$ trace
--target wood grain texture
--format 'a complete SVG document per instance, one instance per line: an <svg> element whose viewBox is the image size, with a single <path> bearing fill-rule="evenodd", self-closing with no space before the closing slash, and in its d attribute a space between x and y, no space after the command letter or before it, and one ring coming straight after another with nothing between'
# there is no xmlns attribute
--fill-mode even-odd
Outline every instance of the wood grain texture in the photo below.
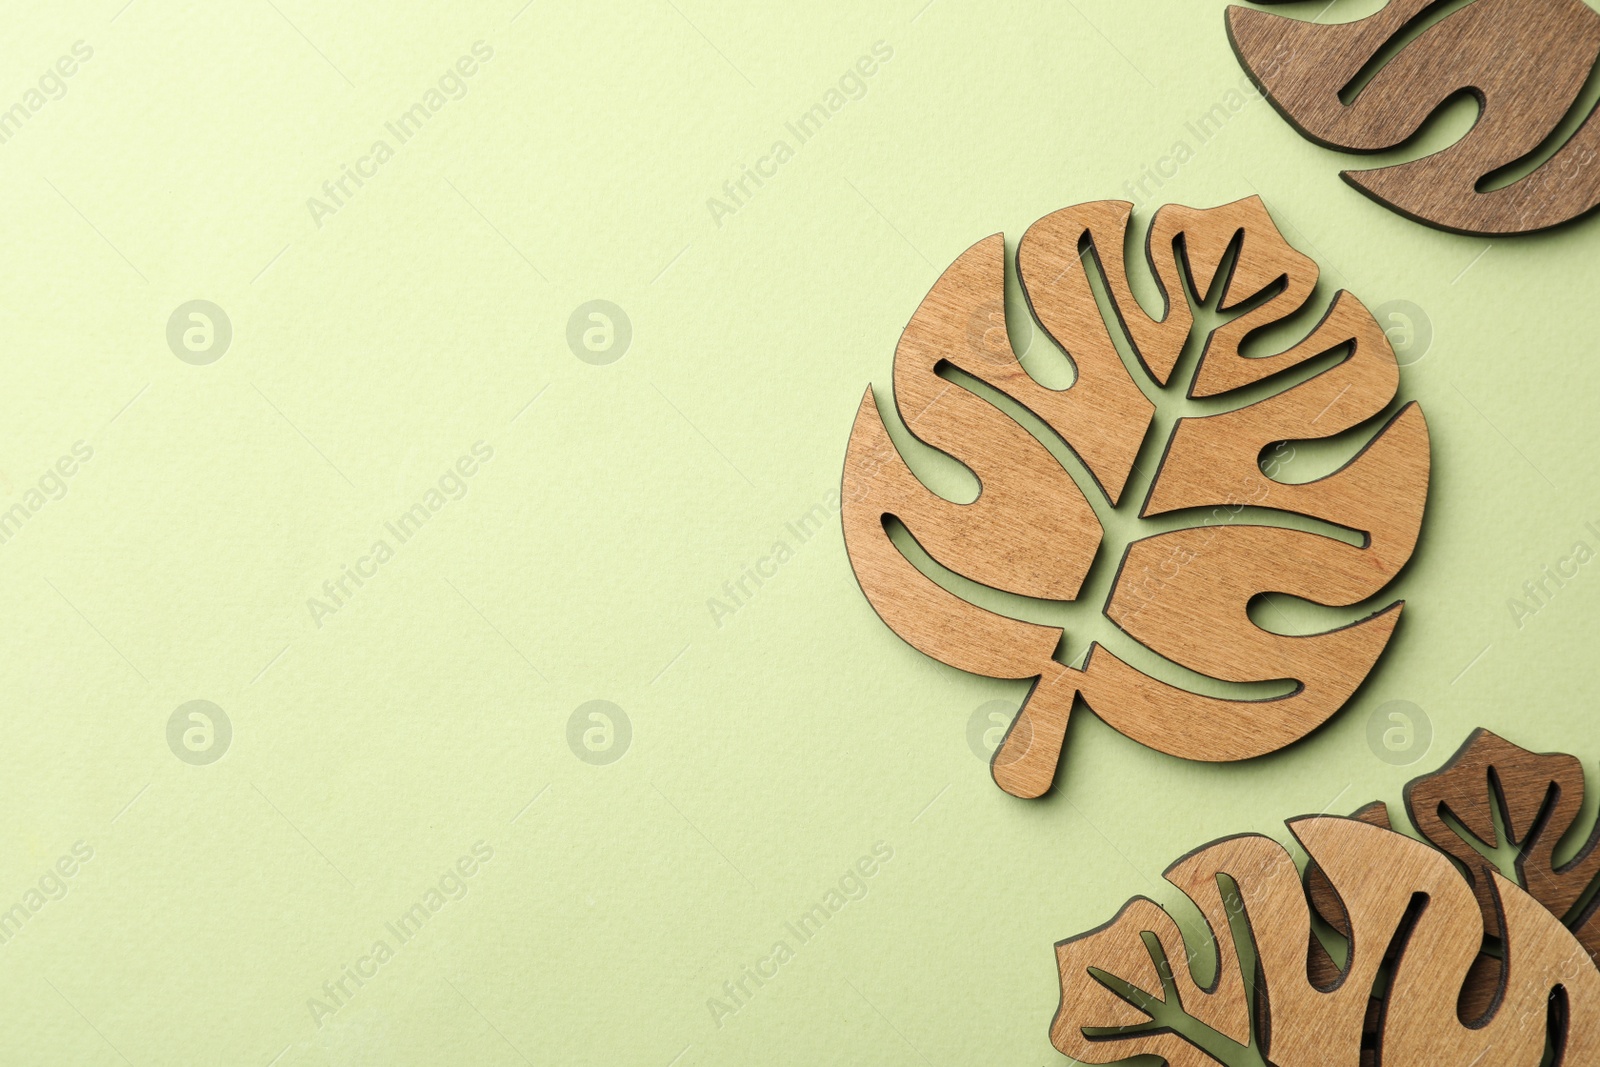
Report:
<svg viewBox="0 0 1600 1067"><path fill-rule="evenodd" d="M1313 860L1306 865L1303 879L1306 895L1316 915L1348 942L1351 935L1350 917L1340 897L1325 873ZM1313 936L1309 946L1310 957L1308 963L1312 982L1320 988L1330 988L1340 977L1339 968L1317 938ZM1368 804L1351 814L1351 818L1385 829L1392 829L1386 805L1381 801Z"/></svg>
<svg viewBox="0 0 1600 1067"><path fill-rule="evenodd" d="M1149 235L1150 254L1178 249L1199 293L1210 293L1224 263L1229 263L1218 307L1227 312L1269 293L1258 305L1222 324L1207 337L1198 372L1189 390L1192 397L1218 396L1274 375L1332 347L1311 351L1304 342L1278 354L1246 357L1241 348L1252 334L1301 310L1308 302L1320 277L1316 262L1292 247L1278 229L1258 196L1208 210L1168 204L1158 211ZM1169 254L1156 258L1158 276L1167 271L1166 264L1176 265L1177 256ZM1230 264L1226 254L1234 245L1238 251Z"/></svg>
<svg viewBox="0 0 1600 1067"><path fill-rule="evenodd" d="M1328 719L1364 679L1393 634L1399 603L1327 633L1287 637L1257 628L1245 610L1252 597L1274 591L1341 608L1371 598L1394 578L1415 547L1430 477L1427 426L1415 404L1401 408L1343 468L1311 482L1290 485L1265 475L1261 453L1275 442L1329 437L1372 420L1395 398L1399 369L1384 334L1358 299L1341 292L1307 337L1276 354L1246 355L1240 349L1255 332L1305 308L1316 284L1316 264L1287 245L1258 197L1211 209L1166 205L1151 220L1144 252L1164 305L1158 318L1134 299L1126 272L1131 206L1123 202L1092 202L1053 212L1027 229L1016 251L1018 276L1038 324L1071 361L1077 377L1067 389L1045 388L1020 364L1004 331L1004 243L998 234L969 247L936 281L903 332L894 358L894 402L909 434L967 466L981 485L976 501L954 504L923 486L897 449L870 389L858 412L844 466L842 500L846 547L862 589L885 622L915 648L954 667L998 678L1033 680L1033 689L991 763L996 783L1018 797L1039 797L1054 780L1070 714L1078 698L1117 730L1160 751L1200 760L1239 760L1282 748ZM1091 645L1081 669L1057 662L1062 629L1014 620L967 603L918 570L891 541L884 523L898 521L937 566L984 586L1042 600L1074 600L1101 550L1103 530L1085 491L1117 507L1152 428L1155 410L1194 326L1193 300L1214 292L1221 309L1237 311L1207 338L1193 392L1223 397L1331 351L1341 360L1264 400L1176 422L1145 500L1126 502L1141 515L1192 513L1195 525L1133 542L1123 556L1104 614L1131 637L1175 663L1224 682L1294 681L1293 690L1270 700L1238 700L1200 695L1148 676L1102 646ZM1035 415L1081 463L1088 478L1082 490L1042 442L998 407L946 376L950 368L986 384ZM1272 526L1215 522L1245 505L1314 517L1360 533L1364 545ZM1102 279L1110 313L1102 315L1090 269ZM1135 358L1124 361L1119 334Z"/></svg>
<svg viewBox="0 0 1600 1067"><path fill-rule="evenodd" d="M1321 24L1234 5L1225 15L1229 39L1245 69L1278 111L1303 135L1324 146L1355 152L1383 151L1407 143L1445 102L1466 92L1478 100L1481 113L1470 131L1447 148L1410 162L1340 175L1362 193L1414 219L1446 230L1483 235L1527 233L1568 222L1600 206L1600 116L1592 111L1572 135L1531 172L1498 188L1480 188L1488 177L1542 148L1574 105L1600 53L1600 15L1580 0L1477 0L1417 33L1418 22L1434 4L1426 0L1394 0L1367 18L1340 24ZM1363 84L1377 56L1397 45L1404 45Z"/></svg>
<svg viewBox="0 0 1600 1067"><path fill-rule="evenodd" d="M1154 413L1154 406L1131 377L1098 310L1087 273L1077 258L1081 240L1114 253L1099 258L1120 317L1146 338L1141 351L1158 366L1171 367L1192 324L1192 313L1186 301L1159 325L1146 318L1130 292L1122 264L1122 245L1132 206L1116 202L1099 202L1055 212L1031 226L1019 244L1016 266L1032 311L1043 330L1071 358L1078 378L1068 390L1051 390L1037 384L1014 358L1006 370L1016 369L1004 383L992 377L985 378L1051 424L1080 458L1113 505L1117 504Z"/></svg>
<svg viewBox="0 0 1600 1067"><path fill-rule="evenodd" d="M1565 917L1600 876L1600 822L1594 826L1565 865L1554 862L1557 844L1576 829L1585 794L1585 775L1579 759L1566 753L1533 753L1487 730L1479 728L1441 770L1418 778L1406 785L1405 802L1412 822L1426 839L1461 862L1478 898L1488 932L1499 933L1499 919L1492 887L1497 867L1445 821L1446 814L1491 849L1509 845L1516 849L1515 871L1526 891L1556 915ZM1576 927L1577 936L1591 955L1600 960L1600 924L1593 921L1591 910ZM1498 814L1504 823L1504 842L1496 826Z"/></svg>
<svg viewBox="0 0 1600 1067"><path fill-rule="evenodd" d="M1284 846L1257 834L1225 839L1192 852L1169 870L1168 878L1194 901L1206 923L1208 937L1192 952L1217 969L1209 987L1201 987L1190 971L1191 952L1170 916L1146 898L1134 898L1111 923L1056 945L1062 997L1050 1031L1055 1048L1083 1063L1104 1063L1146 1053L1179 1065L1213 1064L1248 1043L1278 1067L1353 1067L1376 1058L1388 1067L1468 1067L1486 1062L1509 1067L1535 1067L1544 1057L1551 992L1559 989L1566 1009L1555 1018L1564 1063L1589 1064L1600 1058L1600 971L1555 916L1515 885L1497 875L1491 886L1501 905L1509 974L1491 1014L1471 1026L1461 1021L1456 1006L1482 947L1484 931L1474 891L1441 851L1363 819L1313 816L1288 824L1336 898L1352 946L1346 965L1331 982L1308 968L1311 906L1293 861ZM1239 916L1260 968L1256 982L1243 981L1242 954L1228 921ZM1223 879L1237 888L1237 906L1222 894ZM1370 1002L1375 985L1385 990L1379 1012Z"/></svg>
<svg viewBox="0 0 1600 1067"><path fill-rule="evenodd" d="M1476 1025L1484 1020L1500 992L1503 974L1501 958L1482 952L1470 969L1460 997L1458 1016L1463 1022ZM1326 875L1314 860L1305 867L1304 879L1307 896L1315 913L1348 943L1352 935L1350 918L1341 899ZM1313 936L1309 948L1310 955L1308 966L1312 982L1319 988L1332 988L1341 978L1341 971L1320 940ZM1381 1016L1382 999L1374 997L1370 1000L1363 1033L1364 1057L1375 1048L1377 1029ZM1385 829L1391 829L1387 806L1382 802L1372 802L1352 813L1351 818Z"/></svg>
<svg viewBox="0 0 1600 1067"><path fill-rule="evenodd" d="M915 478L891 442L870 392L862 400L846 461L842 507L846 547L859 582L875 610L898 635L924 653L960 669L997 678L1027 679L1040 675L1061 639L1061 630L1015 620L975 606L940 587L909 562L886 536L882 523L884 514L912 514L921 506L937 517L941 509L931 506L928 491ZM934 524L925 521L912 531L914 535Z"/></svg>

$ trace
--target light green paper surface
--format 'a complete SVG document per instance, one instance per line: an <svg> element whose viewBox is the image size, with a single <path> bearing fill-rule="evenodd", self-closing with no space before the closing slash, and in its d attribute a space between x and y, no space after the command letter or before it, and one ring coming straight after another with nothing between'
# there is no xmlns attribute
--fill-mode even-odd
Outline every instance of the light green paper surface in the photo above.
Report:
<svg viewBox="0 0 1600 1067"><path fill-rule="evenodd" d="M1598 527L1595 226L1494 242L1430 231L1363 199L1335 176L1348 159L1308 144L1257 99L1202 145L1186 125L1243 83L1215 3L717 5L696 0L618 4L203 4L109 0L18 8L0 48L0 107L10 107L81 40L94 53L0 149L7 222L0 509L19 503L78 442L93 455L0 547L5 705L0 909L62 884L0 948L0 1062L91 1064L1030 1064L1063 1062L1045 1036L1058 997L1051 943L1104 922L1129 895L1156 894L1166 864L1209 839L1388 798L1485 724L1527 747L1600 757L1591 696L1600 564L1591 564L1519 627L1507 602ZM1257 192L1332 289L1423 308L1433 343L1401 378L1432 426L1434 476L1420 550L1394 591L1409 602L1397 638L1372 680L1332 725L1277 756L1229 767L1175 761L1077 716L1057 792L1035 803L1002 795L967 740L973 713L1026 687L957 674L917 654L880 623L854 584L835 517L803 542L789 528L837 487L848 429L865 385L887 386L896 336L939 271L974 241L1083 200L1117 197L1183 139L1195 153L1148 201L1215 205ZM1433 749L1408 769L1368 748L1368 718L1388 700L1413 701L1431 721ZM621 360L594 366L568 350L568 316L594 298L625 308L633 338ZM167 347L168 316L194 298L222 306L234 333L221 359L196 367ZM168 747L168 718L197 698L223 708L233 735L221 760L191 766ZM587 763L567 741L574 709L600 698L625 710L632 738L619 761ZM405 145L385 130L481 40L493 54ZM493 454L404 544L386 530L481 441ZM388 928L475 846L492 854L404 945ZM804 144L788 128L880 41L893 52ZM891 854L809 941L788 929L876 847ZM307 203L382 137L395 152L319 226ZM715 621L706 603L783 539L794 553L736 613ZM706 203L757 163L777 173L721 218ZM724 990L782 941L793 955L737 1002ZM356 565L375 572L317 620L307 602ZM373 972L336 1001L323 990L349 967ZM361 563L382 538L393 558Z"/></svg>

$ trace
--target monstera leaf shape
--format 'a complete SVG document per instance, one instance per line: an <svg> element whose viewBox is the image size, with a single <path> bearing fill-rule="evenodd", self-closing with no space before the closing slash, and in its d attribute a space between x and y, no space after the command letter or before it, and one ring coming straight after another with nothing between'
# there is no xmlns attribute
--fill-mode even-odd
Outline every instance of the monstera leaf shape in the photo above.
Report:
<svg viewBox="0 0 1600 1067"><path fill-rule="evenodd" d="M1323 25L1236 6L1227 11L1227 34L1242 64L1279 112L1303 135L1324 146L1354 152L1382 151L1407 143L1444 103L1466 93L1477 99L1481 113L1469 132L1447 148L1413 161L1340 175L1357 190L1405 215L1443 229L1476 234L1515 234L1547 228L1580 216L1600 204L1600 117L1576 111L1578 98L1600 53L1600 15L1580 0L1481 0L1440 13L1438 0L1390 0L1379 12L1353 22Z"/></svg>
<svg viewBox="0 0 1600 1067"><path fill-rule="evenodd" d="M1384 803L1368 804L1350 818L1315 816L1288 823L1308 856L1303 875L1282 845L1258 834L1229 838L1191 852L1165 874L1199 908L1205 934L1187 944L1172 916L1147 898L1133 898L1109 924L1056 945L1062 997L1050 1034L1058 1050L1088 1064L1153 1053L1175 1067L1206 1064L1353 1067L1371 1064L1443 1067L1600 1064L1600 923L1595 920L1600 861L1598 825L1563 864L1555 861L1558 843L1577 830L1584 789L1584 771L1571 755L1531 753L1485 730L1476 731L1442 770L1413 780L1405 789L1406 808L1425 843L1392 831Z"/></svg>
<svg viewBox="0 0 1600 1067"><path fill-rule="evenodd" d="M1114 200L1057 210L1029 227L1017 248L1017 272L1037 323L1071 361L1077 377L1065 390L1042 386L1020 363L1003 329L1004 244L998 233L970 247L936 281L903 332L894 357L894 400L909 433L962 463L981 483L976 501L957 505L926 488L898 452L870 387L859 406L845 462L842 511L846 548L861 587L882 619L909 644L951 666L993 678L1031 680L1034 687L991 764L996 781L1015 796L1036 797L1050 788L1076 696L1121 733L1166 753L1202 760L1238 760L1275 750L1305 735L1337 711L1372 669L1398 622L1400 603L1327 633L1287 636L1257 627L1246 611L1253 597L1274 591L1328 606L1352 606L1379 594L1411 556L1418 536L1429 477L1429 433L1416 404L1401 406L1343 468L1297 485L1268 477L1260 458L1274 443L1329 437L1382 418L1397 393L1398 367L1383 331L1360 301L1342 290L1304 339L1273 355L1242 352L1251 335L1310 306L1318 267L1286 242L1257 197L1213 209L1163 206L1150 223L1146 253L1165 305L1160 318L1147 313L1131 292L1125 266L1132 205ZM1095 643L1079 668L1057 661L1064 629L1010 617L969 603L923 573L893 542L885 521L899 522L933 563L964 579L1030 599L1074 601L1100 552L1103 527L1089 496L1110 510L1138 483L1138 516L1176 520L1127 546L1102 611L1123 633L1179 667L1225 683L1293 682L1270 699L1234 699L1200 694L1151 676ZM1165 404L1195 321L1195 307L1216 289L1219 310L1233 315L1208 335L1188 396L1213 399L1210 413L1177 419L1164 442L1152 439L1157 400ZM1082 468L1078 481L1035 433L957 378L961 376L1026 408ZM1229 520L1247 505L1266 520L1290 512L1357 532L1360 546L1328 534ZM1125 360L1095 297L1099 285L1132 358ZM1293 377L1300 380L1253 402L1229 401ZM1332 354L1343 358L1312 375L1305 363Z"/></svg>
<svg viewBox="0 0 1600 1067"><path fill-rule="evenodd" d="M1404 792L1408 814L1421 835L1460 863L1478 898L1487 931L1498 936L1498 920L1491 884L1497 868L1491 856L1497 851L1511 851L1513 879L1552 913L1565 917L1590 956L1600 958L1600 899L1586 900L1586 894L1600 876L1600 820L1594 824L1573 857L1559 865L1554 858L1558 843L1579 829L1578 820L1585 793L1585 776L1579 759L1566 753L1539 754L1527 751L1486 730L1479 729L1440 771L1411 781Z"/></svg>
<svg viewBox="0 0 1600 1067"><path fill-rule="evenodd" d="M1057 1049L1083 1063L1105 1063L1140 1054L1158 1055L1171 1067L1267 1062L1282 1067L1361 1067L1365 1041L1383 1067L1539 1067L1553 1043L1561 1065L1600 1063L1600 970L1556 916L1498 873L1488 885L1499 910L1502 947L1509 971L1487 1018L1464 1020L1458 1008L1485 935L1473 890L1442 853L1403 835L1354 819L1324 816L1294 820L1289 827L1331 885L1346 918L1345 959L1329 980L1317 981L1310 959L1320 949L1301 875L1287 850L1271 839L1251 834L1221 841L1190 854L1165 873L1201 910L1210 940L1191 953L1173 919L1152 901L1136 897L1105 927L1057 944L1062 1000L1050 1034ZM1204 985L1193 974L1193 961L1204 961L1213 974ZM1368 1027L1374 988L1383 989L1375 1026Z"/></svg>

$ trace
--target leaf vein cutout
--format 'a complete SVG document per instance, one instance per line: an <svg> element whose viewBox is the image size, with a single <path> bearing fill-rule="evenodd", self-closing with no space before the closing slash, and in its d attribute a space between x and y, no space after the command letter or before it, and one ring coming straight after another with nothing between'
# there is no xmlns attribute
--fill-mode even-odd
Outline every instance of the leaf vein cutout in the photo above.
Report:
<svg viewBox="0 0 1600 1067"><path fill-rule="evenodd" d="M1598 828L1563 866L1552 860L1557 842L1576 827L1584 786L1583 770L1573 756L1529 752L1479 729L1444 768L1408 784L1405 803L1422 841L1391 830L1385 804L1369 804L1351 817L1311 816L1287 823L1308 857L1303 873L1281 843L1253 833L1212 842L1179 859L1164 876L1198 908L1200 923L1184 932L1170 913L1146 897L1134 897L1109 923L1055 945L1062 997L1049 1034L1056 1048L1082 1063L1104 1063L1149 1053L1175 1066L1268 1064L1280 1067L1421 1067L1533 1067L1546 1062L1574 1065L1600 1063L1600 974L1592 911L1600 860L1595 859ZM1503 869L1488 857L1504 845Z"/></svg>
<svg viewBox="0 0 1600 1067"><path fill-rule="evenodd" d="M1018 797L1037 797L1051 788L1075 700L1132 739L1169 754L1211 761L1247 759L1281 748L1315 729L1348 701L1388 645L1403 604L1374 603L1414 553L1431 468L1427 425L1417 405L1396 402L1399 368L1386 336L1361 301L1341 290L1304 337L1277 353L1256 354L1251 341L1297 325L1316 311L1317 264L1288 245L1258 197L1215 208L1162 207L1150 221L1144 251L1164 307L1155 318L1134 297L1125 266L1133 207L1122 201L1090 202L1054 212L1030 226L1016 248L1016 271L1034 321L1071 362L1076 378L1065 390L1045 387L1023 366L1004 329L990 328L1005 296L1004 240L998 233L968 248L936 281L902 333L893 362L894 411L910 436L962 464L980 483L976 500L956 504L926 487L896 446L870 386L857 412L844 465L841 512L847 551L861 588L883 621L908 644L944 663L979 675L1032 682L1032 689L990 765L997 784ZM1124 656L1095 639L1079 667L1060 660L1066 629L974 604L937 582L896 545L889 526L901 528L939 569L1028 604L1071 604L1091 590ZM1261 456L1283 442L1326 440L1365 432L1361 449L1332 473L1299 484L1266 473ZM1249 610L1266 593L1333 609L1368 609L1365 617L1314 633L1282 634L1258 626ZM1219 696L1155 676L1130 661L1145 656L1218 687L1267 685L1268 696ZM1134 521L1146 535L1129 540L1120 559L1109 558L1101 514ZM1018 405L1067 447L1059 456L985 392ZM1196 309L1211 300L1225 319L1207 335L1196 329ZM1158 414L1186 405L1205 411L1173 419L1167 436ZM1296 523L1352 532L1351 541ZM1102 315L1096 287L1112 309Z"/></svg>
<svg viewBox="0 0 1600 1067"><path fill-rule="evenodd" d="M1454 232L1487 235L1527 233L1552 227L1582 216L1600 205L1600 121L1593 103L1600 49L1600 15L1581 0L1477 0L1466 4L1424 0L1390 0L1381 10L1353 22L1321 24L1234 5L1225 14L1229 41L1248 74L1281 115L1305 137L1325 147L1356 153L1378 152L1410 145L1449 102L1465 97L1477 104L1478 114L1469 131L1447 147L1417 159L1371 169L1342 171L1341 178L1365 195L1419 222Z"/></svg>

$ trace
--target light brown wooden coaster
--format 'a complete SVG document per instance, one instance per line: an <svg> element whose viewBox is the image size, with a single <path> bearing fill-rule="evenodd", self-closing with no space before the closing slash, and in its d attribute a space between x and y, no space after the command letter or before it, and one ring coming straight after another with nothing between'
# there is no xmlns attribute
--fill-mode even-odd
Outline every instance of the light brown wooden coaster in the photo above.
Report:
<svg viewBox="0 0 1600 1067"><path fill-rule="evenodd" d="M1600 868L1594 847L1600 829L1559 869L1552 862L1554 844L1575 825L1583 794L1583 769L1571 755L1530 753L1480 729L1442 770L1415 780L1406 788L1406 806L1425 842L1391 830L1384 804L1369 805L1350 818L1315 816L1290 821L1289 827L1310 858L1303 876L1282 844L1255 833L1227 838L1193 851L1168 869L1165 877L1196 904L1205 928L1187 941L1170 915L1150 899L1135 897L1106 925L1056 944L1062 998L1050 1032L1054 1046L1081 1063L1104 1063L1149 1053L1176 1067L1269 1062L1284 1067L1373 1064L1442 1067L1539 1067L1551 1047L1562 1065L1600 1063L1600 971L1596 967L1594 904L1573 908L1592 895ZM1507 845L1498 867L1488 855Z"/></svg>
<svg viewBox="0 0 1600 1067"><path fill-rule="evenodd" d="M1054 779L1070 711L1078 698L1121 733L1174 756L1213 761L1245 759L1280 749L1329 719L1365 679L1393 634L1402 604L1377 604L1366 618L1324 633L1289 637L1259 628L1246 613L1252 598L1274 592L1341 608L1379 595L1412 556L1430 481L1427 424L1415 403L1392 409L1400 373L1384 332L1356 296L1339 291L1303 340L1265 356L1242 350L1257 331L1312 306L1318 267L1286 241L1256 196L1209 210L1167 205L1154 214L1145 251L1166 305L1156 318L1134 300L1125 271L1131 204L1116 201L1086 203L1055 212L1029 227L1017 250L1017 272L1037 322L1077 370L1070 388L1047 389L1022 366L1003 329L1004 243L998 233L970 247L939 278L907 324L894 356L893 395L900 421L913 436L964 464L982 485L975 502L956 504L925 488L899 453L870 387L858 409L843 470L842 515L847 550L861 588L885 623L911 645L946 664L989 677L1032 681L1031 693L991 763L996 782L1017 797L1038 797ZM1176 665L1226 683L1291 682L1286 693L1266 700L1203 695L1152 677L1095 643L1080 668L1057 662L1063 629L1012 618L969 603L919 570L890 539L885 521L899 522L938 566L980 584L1025 598L1075 600L1093 566L1119 568L1102 613L1130 637ZM1236 313L1208 336L1188 394L1222 401L1216 413L1177 419L1145 500L1122 499L1158 407L1183 386L1170 380L1194 326L1191 296L1200 301L1217 286L1220 311ZM1119 556L1102 547L1102 524L1085 493L1043 442L989 400L940 374L948 367L970 376L1019 403L1049 427L1079 461L1102 507L1187 519L1187 526L1136 539ZM1262 469L1262 455L1278 442L1325 438L1370 424L1371 441L1342 468L1302 485L1276 480ZM1268 524L1275 513L1308 516L1356 532L1362 543ZM1269 381L1331 351L1344 358L1273 393ZM1258 383L1269 395L1230 407L1225 398ZM1089 272L1099 273L1116 322L1105 320ZM1230 522L1246 505L1265 522ZM1124 336L1135 358L1125 363L1113 332Z"/></svg>

